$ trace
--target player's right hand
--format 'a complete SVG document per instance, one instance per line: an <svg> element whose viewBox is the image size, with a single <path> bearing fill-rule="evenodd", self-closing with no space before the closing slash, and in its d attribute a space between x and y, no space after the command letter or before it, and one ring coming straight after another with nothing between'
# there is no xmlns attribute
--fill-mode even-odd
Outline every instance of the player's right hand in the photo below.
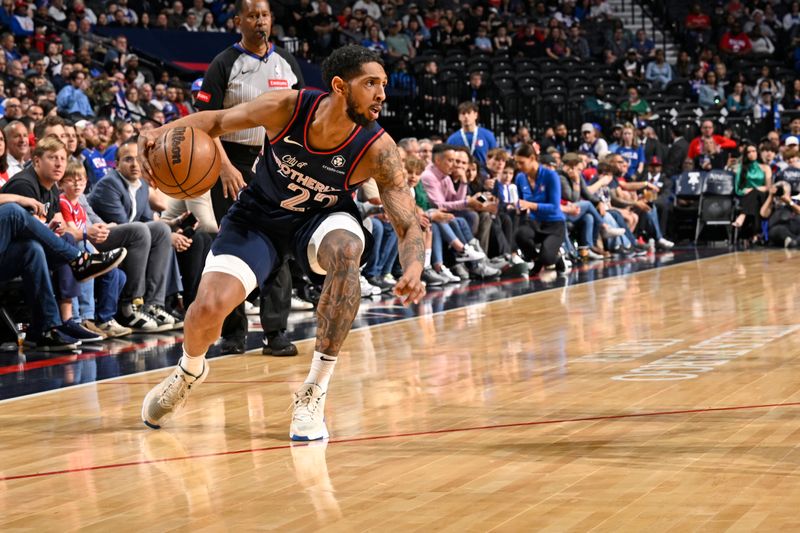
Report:
<svg viewBox="0 0 800 533"><path fill-rule="evenodd" d="M222 184L224 197L226 198L230 197L234 199L236 198L239 192L245 185L243 177L240 171L230 163L227 164L223 163L220 172L220 177Z"/></svg>
<svg viewBox="0 0 800 533"><path fill-rule="evenodd" d="M157 188L157 183L154 177L153 171L148 159L149 152L155 147L156 141L163 133L162 128L140 132L138 139L138 160L142 173L142 177L146 180L150 187Z"/></svg>

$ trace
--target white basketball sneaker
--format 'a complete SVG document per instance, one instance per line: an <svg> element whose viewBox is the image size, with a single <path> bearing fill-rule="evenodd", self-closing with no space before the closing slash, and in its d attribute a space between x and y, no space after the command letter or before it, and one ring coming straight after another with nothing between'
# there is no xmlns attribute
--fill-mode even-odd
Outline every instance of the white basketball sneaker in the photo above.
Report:
<svg viewBox="0 0 800 533"><path fill-rule="evenodd" d="M324 410L326 395L318 385L305 383L295 392L293 405L294 409L290 430L290 438L294 441L310 441L328 438L329 434L324 419Z"/></svg>
<svg viewBox="0 0 800 533"><path fill-rule="evenodd" d="M177 413L186 403L190 390L204 381L209 373L209 367L205 359L203 369L199 376L195 376L185 371L179 364L168 377L148 392L144 399L141 416L144 423L149 427L155 429L160 429L161 425Z"/></svg>

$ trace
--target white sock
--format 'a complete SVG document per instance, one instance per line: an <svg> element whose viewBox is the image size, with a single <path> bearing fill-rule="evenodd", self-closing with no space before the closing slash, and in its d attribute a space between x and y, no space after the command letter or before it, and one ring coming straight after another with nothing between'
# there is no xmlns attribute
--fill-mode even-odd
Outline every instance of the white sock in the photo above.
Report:
<svg viewBox="0 0 800 533"><path fill-rule="evenodd" d="M304 382L317 384L323 391L327 391L329 380L330 382L335 365L337 361L337 357L331 356L315 351L313 357L310 371Z"/></svg>
<svg viewBox="0 0 800 533"><path fill-rule="evenodd" d="M431 266L431 262L432 250L429 248L425 250L424 268L428 268Z"/></svg>
<svg viewBox="0 0 800 533"><path fill-rule="evenodd" d="M185 371L194 376L199 377L203 371L204 367L205 353L198 356L191 356L186 352L184 347L183 351L183 355L179 362L179 364Z"/></svg>

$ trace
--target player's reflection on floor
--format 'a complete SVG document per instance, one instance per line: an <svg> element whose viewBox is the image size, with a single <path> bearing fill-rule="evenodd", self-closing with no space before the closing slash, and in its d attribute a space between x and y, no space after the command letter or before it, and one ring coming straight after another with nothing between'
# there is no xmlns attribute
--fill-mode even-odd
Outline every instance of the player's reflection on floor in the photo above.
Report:
<svg viewBox="0 0 800 533"><path fill-rule="evenodd" d="M343 517L328 471L326 459L327 440L304 443L292 443L291 452L295 475L299 484L309 497L315 510L320 523L328 523Z"/></svg>

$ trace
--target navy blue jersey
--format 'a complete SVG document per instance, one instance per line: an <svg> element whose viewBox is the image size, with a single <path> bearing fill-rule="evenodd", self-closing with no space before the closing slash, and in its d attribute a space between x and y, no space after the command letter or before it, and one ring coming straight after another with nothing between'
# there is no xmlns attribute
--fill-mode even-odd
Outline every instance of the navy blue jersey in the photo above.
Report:
<svg viewBox="0 0 800 533"><path fill-rule="evenodd" d="M349 183L354 170L372 144L383 134L384 130L376 122L366 128L355 126L344 142L337 147L323 151L310 146L308 139L308 130L320 102L327 97L327 93L311 90L300 90L291 120L281 132L273 139L266 138L263 155L259 157L255 172L255 179L242 191L234 209L238 211L243 210L264 220L268 219L272 222L304 220L324 211L352 211L353 204L352 195L354 186Z"/></svg>

